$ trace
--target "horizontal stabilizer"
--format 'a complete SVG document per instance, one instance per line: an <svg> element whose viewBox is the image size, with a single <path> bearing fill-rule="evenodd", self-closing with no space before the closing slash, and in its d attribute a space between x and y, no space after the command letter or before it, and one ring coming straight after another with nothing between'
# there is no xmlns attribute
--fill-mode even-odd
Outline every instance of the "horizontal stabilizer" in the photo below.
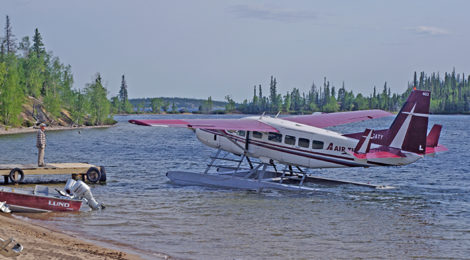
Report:
<svg viewBox="0 0 470 260"><path fill-rule="evenodd" d="M432 155L439 152L443 152L448 151L448 148L442 145L438 145L434 147L426 147L426 151L425 155Z"/></svg>
<svg viewBox="0 0 470 260"><path fill-rule="evenodd" d="M358 153L348 150L344 151L347 153L353 156L355 161L357 162L361 162L365 163L368 160L374 159L395 158L402 158L407 157L400 151L399 150L392 148L381 147L377 149L372 149L367 153Z"/></svg>

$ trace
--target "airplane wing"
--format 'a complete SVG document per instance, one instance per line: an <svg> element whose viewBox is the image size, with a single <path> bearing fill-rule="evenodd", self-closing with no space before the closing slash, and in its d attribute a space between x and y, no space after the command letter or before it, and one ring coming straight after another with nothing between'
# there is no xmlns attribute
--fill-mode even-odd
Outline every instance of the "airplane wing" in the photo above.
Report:
<svg viewBox="0 0 470 260"><path fill-rule="evenodd" d="M360 111L356 111L342 112L332 113L318 114L295 116L287 117L283 117L282 119L294 122L312 126L322 128L344 124L378 118L385 117L393 114L382 110L362 110Z"/></svg>
<svg viewBox="0 0 470 260"><path fill-rule="evenodd" d="M129 123L140 125L149 126L159 126L180 127L195 128L218 130L243 130L248 131L271 132L280 132L273 127L266 124L253 119L159 119L151 120L129 120Z"/></svg>

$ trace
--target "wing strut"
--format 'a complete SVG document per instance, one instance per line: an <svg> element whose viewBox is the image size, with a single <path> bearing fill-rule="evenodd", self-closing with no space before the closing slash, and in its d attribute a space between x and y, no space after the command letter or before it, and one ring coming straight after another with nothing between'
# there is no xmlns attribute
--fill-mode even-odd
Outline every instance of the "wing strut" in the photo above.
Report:
<svg viewBox="0 0 470 260"><path fill-rule="evenodd" d="M232 137L228 135L223 131L219 130L216 132L218 132L223 136L242 150L243 150L245 156L248 156L249 152L248 153L248 149L243 147L231 138Z"/></svg>

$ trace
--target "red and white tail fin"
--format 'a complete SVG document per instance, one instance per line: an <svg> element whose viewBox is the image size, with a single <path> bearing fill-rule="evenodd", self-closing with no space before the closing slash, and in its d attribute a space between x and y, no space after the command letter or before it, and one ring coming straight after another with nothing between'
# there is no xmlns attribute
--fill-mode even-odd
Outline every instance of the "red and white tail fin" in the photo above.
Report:
<svg viewBox="0 0 470 260"><path fill-rule="evenodd" d="M374 130L371 138L370 143L376 144L390 148L389 150L414 152L421 155L434 153L447 150L447 148L438 144L441 129L442 125L434 125L428 135L426 135L427 131L428 123L430 99L430 91L413 90L393 122L389 129L378 130ZM361 140L364 134L365 133L359 133L345 134L345 136ZM355 156L360 153L355 152ZM369 153L368 157L372 157Z"/></svg>
<svg viewBox="0 0 470 260"><path fill-rule="evenodd" d="M373 130L369 129L366 129L362 134L360 139L354 150L349 150L348 148L345 152L350 155L353 156L355 161L365 163L367 160L367 156L370 150L372 135L373 137Z"/></svg>
<svg viewBox="0 0 470 260"><path fill-rule="evenodd" d="M361 154L365 154L369 152L370 150L371 143L371 139L373 134L373 130L369 129L366 129L363 134L354 150L354 153Z"/></svg>
<svg viewBox="0 0 470 260"><path fill-rule="evenodd" d="M426 138L428 122L430 99L430 91L413 90L410 95L390 127L386 133L386 146L424 155L426 147Z"/></svg>

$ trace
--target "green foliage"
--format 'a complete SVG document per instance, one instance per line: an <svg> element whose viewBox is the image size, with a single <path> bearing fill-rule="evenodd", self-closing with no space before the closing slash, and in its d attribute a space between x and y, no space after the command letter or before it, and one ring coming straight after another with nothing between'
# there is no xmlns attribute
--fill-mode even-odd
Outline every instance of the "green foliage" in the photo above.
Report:
<svg viewBox="0 0 470 260"><path fill-rule="evenodd" d="M45 50L44 45L42 41L42 37L38 30L38 28L36 28L35 31L33 38L33 45L32 50L36 56L38 58L45 53Z"/></svg>
<svg viewBox="0 0 470 260"><path fill-rule="evenodd" d="M53 116L58 117L60 116L61 108L61 100L57 93L52 92L48 92L44 97L43 100L46 110L53 115Z"/></svg>
<svg viewBox="0 0 470 260"><path fill-rule="evenodd" d="M450 73L445 73L442 79L439 73L433 73L429 76L422 72L421 72L417 81L417 88L431 91L431 98L430 109L432 113L470 113L470 77L466 78L464 74L456 74L455 69ZM413 86L409 85L408 91L411 91Z"/></svg>
<svg viewBox="0 0 470 260"><path fill-rule="evenodd" d="M145 112L145 102L144 101L140 102L137 106L137 110L136 111L137 113L141 113Z"/></svg>
<svg viewBox="0 0 470 260"><path fill-rule="evenodd" d="M22 123L19 117L22 110L22 106L24 99L23 93L19 84L18 65L17 58L12 54L7 54L6 61L0 63L0 118L3 124L8 125L18 126Z"/></svg>
<svg viewBox="0 0 470 260"><path fill-rule="evenodd" d="M72 93L73 99L72 97L71 110L71 114L72 120L76 125L80 125L84 124L85 116L86 114L88 110L89 112L89 103L87 99L84 94L81 93L81 91L73 91Z"/></svg>
<svg viewBox="0 0 470 260"><path fill-rule="evenodd" d="M433 73L429 76L422 72L418 74L415 72L413 76L413 84L410 84L405 92L401 94L392 94L390 88L385 81L382 91L377 91L377 88L374 86L372 95L366 97L359 93L355 96L352 91L347 91L343 82L342 86L336 93L336 88L330 85L330 82L324 79L323 88L317 88L313 83L310 91L306 94L295 88L281 97L274 98L276 93L276 81L274 77L271 77L270 89L271 93L269 100L262 96L262 89L260 84L259 89L259 94L257 95L255 85L253 98L251 102L245 101L237 107L241 112L249 114L257 114L263 111L274 113L276 108L281 107L283 112L288 113L311 113L317 111L330 112L375 109L379 109L391 111L397 111L409 95L415 85L419 89L431 91L430 113L470 113L470 75L466 79L465 75L456 74L455 70L451 73L445 73L442 79L438 73ZM282 104L274 104L281 101L282 99ZM267 108L272 108L269 110L264 110Z"/></svg>
<svg viewBox="0 0 470 260"><path fill-rule="evenodd" d="M111 104L107 98L107 90L103 85L101 76L98 72L94 81L95 82L87 84L85 91L85 96L89 105L89 122L93 125L101 125L105 123L107 118L109 118L110 114Z"/></svg>
<svg viewBox="0 0 470 260"><path fill-rule="evenodd" d="M225 111L229 113L234 111L236 108L236 104L234 100L228 95L224 98L227 100L227 103L225 107Z"/></svg>
<svg viewBox="0 0 470 260"><path fill-rule="evenodd" d="M69 109L73 123L79 125L85 123L85 116L89 119L89 124L100 124L109 122L110 104L106 97L107 92L101 83L101 77L97 76L97 80L93 84L88 84L84 95L79 91L72 90L73 84L73 77L71 66L62 64L58 57L54 57L51 52L46 52L39 29L35 28L32 45L28 36L22 38L17 47L9 17L7 17L4 34L0 43L0 121L6 125L18 126L22 124L27 126L33 123L29 121L22 122L19 116L22 111L22 105L26 101L25 96L30 96L43 101L46 110L54 117L59 117L63 109ZM128 101L124 106L128 111L132 111L132 106Z"/></svg>
<svg viewBox="0 0 470 260"><path fill-rule="evenodd" d="M160 109L163 104L163 103L162 99L158 98L152 98L151 101L151 108L153 113L159 113L161 112ZM174 105L174 102L173 103Z"/></svg>
<svg viewBox="0 0 470 260"><path fill-rule="evenodd" d="M383 93L377 94L374 87L374 94L369 97L365 97L361 94L355 96L352 91L347 91L343 83L342 87L337 90L325 77L323 87L318 89L314 82L308 93L302 93L300 89L296 88L282 96L276 93L276 86L277 82L275 78L271 76L270 91L270 98L268 99L262 96L262 89L260 84L257 96L255 85L254 92L254 96L251 102L245 101L237 107L242 113L255 114L262 112L276 113L280 111L287 113L294 113L298 114L309 113L320 111L325 112L330 112L360 110L374 108L378 108L386 110L396 110L406 96L399 96L395 93L392 97L390 89L385 82Z"/></svg>
<svg viewBox="0 0 470 260"><path fill-rule="evenodd" d="M206 101L199 107L199 111L202 113L211 113L211 112L213 109L213 102L211 96L209 96L207 100L208 101Z"/></svg>

